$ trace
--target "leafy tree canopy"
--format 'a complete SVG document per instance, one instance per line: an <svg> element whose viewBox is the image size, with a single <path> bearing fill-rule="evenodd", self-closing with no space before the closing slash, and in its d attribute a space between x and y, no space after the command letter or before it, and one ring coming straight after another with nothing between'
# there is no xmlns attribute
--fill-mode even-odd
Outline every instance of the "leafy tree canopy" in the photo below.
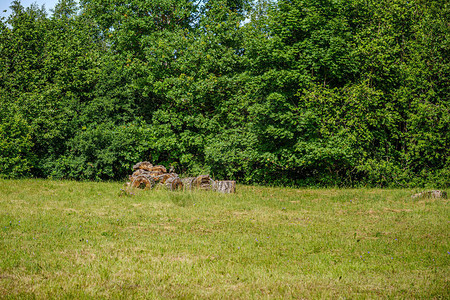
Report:
<svg viewBox="0 0 450 300"><path fill-rule="evenodd" d="M123 179L129 172L131 165L142 159L174 166L179 173L194 174L208 172L219 178L229 178L248 183L295 185L450 186L449 40L449 4L444 1L403 0L377 1L355 0L181 0L83 1L60 0L49 16L38 6L24 7L16 0L11 3L12 15L0 21L0 177L32 176L83 179Z"/></svg>

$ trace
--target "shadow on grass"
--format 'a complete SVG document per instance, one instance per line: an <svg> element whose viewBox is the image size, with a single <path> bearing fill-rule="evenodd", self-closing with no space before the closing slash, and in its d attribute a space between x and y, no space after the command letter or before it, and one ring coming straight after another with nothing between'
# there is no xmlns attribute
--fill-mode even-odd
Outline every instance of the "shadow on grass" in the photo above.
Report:
<svg viewBox="0 0 450 300"><path fill-rule="evenodd" d="M192 193L183 191L179 191L175 192L171 192L167 193L169 200L176 205L182 207L188 207L193 206L194 200L194 196Z"/></svg>

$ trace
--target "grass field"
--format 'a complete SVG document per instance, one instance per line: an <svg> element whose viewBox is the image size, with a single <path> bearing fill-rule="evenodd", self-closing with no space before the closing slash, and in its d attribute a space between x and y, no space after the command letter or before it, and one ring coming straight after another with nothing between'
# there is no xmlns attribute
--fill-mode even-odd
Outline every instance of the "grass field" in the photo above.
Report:
<svg viewBox="0 0 450 300"><path fill-rule="evenodd" d="M229 195L207 192L136 191L136 195L118 197L122 183L103 183L39 180L0 180L0 298L267 298L444 298L450 298L450 228L449 199L410 199L415 190L347 189L298 189L239 186L236 194Z"/></svg>

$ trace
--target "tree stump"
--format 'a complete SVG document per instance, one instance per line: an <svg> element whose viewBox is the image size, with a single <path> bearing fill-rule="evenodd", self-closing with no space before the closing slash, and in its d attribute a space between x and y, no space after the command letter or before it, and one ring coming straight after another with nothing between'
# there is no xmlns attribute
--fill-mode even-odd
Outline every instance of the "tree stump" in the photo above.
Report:
<svg viewBox="0 0 450 300"><path fill-rule="evenodd" d="M212 186L212 189L217 192L226 193L235 193L236 191L236 181L215 181Z"/></svg>

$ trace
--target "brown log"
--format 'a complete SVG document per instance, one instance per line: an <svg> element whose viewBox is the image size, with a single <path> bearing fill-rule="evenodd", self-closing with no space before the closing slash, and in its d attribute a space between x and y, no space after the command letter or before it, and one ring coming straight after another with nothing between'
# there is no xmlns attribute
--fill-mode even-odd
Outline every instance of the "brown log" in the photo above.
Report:
<svg viewBox="0 0 450 300"><path fill-rule="evenodd" d="M155 183L153 179L143 176L138 176L134 178L131 184L132 187L146 189L152 189Z"/></svg>
<svg viewBox="0 0 450 300"><path fill-rule="evenodd" d="M207 190L211 189L211 179L209 175L201 175L197 177L196 177L192 184L195 188L197 188Z"/></svg>
<svg viewBox="0 0 450 300"><path fill-rule="evenodd" d="M171 177L166 180L165 185L167 188L168 189L172 191L176 190L183 189L183 184L180 178L178 177Z"/></svg>
<svg viewBox="0 0 450 300"><path fill-rule="evenodd" d="M154 166L149 169L149 171L157 172L166 173L167 173L167 169L165 167L161 165L156 165L158 166Z"/></svg>
<svg viewBox="0 0 450 300"><path fill-rule="evenodd" d="M215 181L212 185L212 189L215 191L223 193L235 193L236 191L236 181Z"/></svg>
<svg viewBox="0 0 450 300"><path fill-rule="evenodd" d="M149 171L142 169L138 169L130 176L135 177L142 175L145 175L149 174Z"/></svg>
<svg viewBox="0 0 450 300"><path fill-rule="evenodd" d="M185 178L181 178L182 183L183 185L183 189L188 190L192 190L193 188L193 183L196 178L197 177L187 177Z"/></svg>
<svg viewBox="0 0 450 300"><path fill-rule="evenodd" d="M144 162L140 162L134 165L133 168L134 170L143 169L149 171L151 171L151 169L153 166L150 162L146 161L142 161Z"/></svg>
<svg viewBox="0 0 450 300"><path fill-rule="evenodd" d="M163 184L169 179L172 178L178 178L178 175L175 173L164 173L160 175L154 177L155 181L156 181Z"/></svg>

